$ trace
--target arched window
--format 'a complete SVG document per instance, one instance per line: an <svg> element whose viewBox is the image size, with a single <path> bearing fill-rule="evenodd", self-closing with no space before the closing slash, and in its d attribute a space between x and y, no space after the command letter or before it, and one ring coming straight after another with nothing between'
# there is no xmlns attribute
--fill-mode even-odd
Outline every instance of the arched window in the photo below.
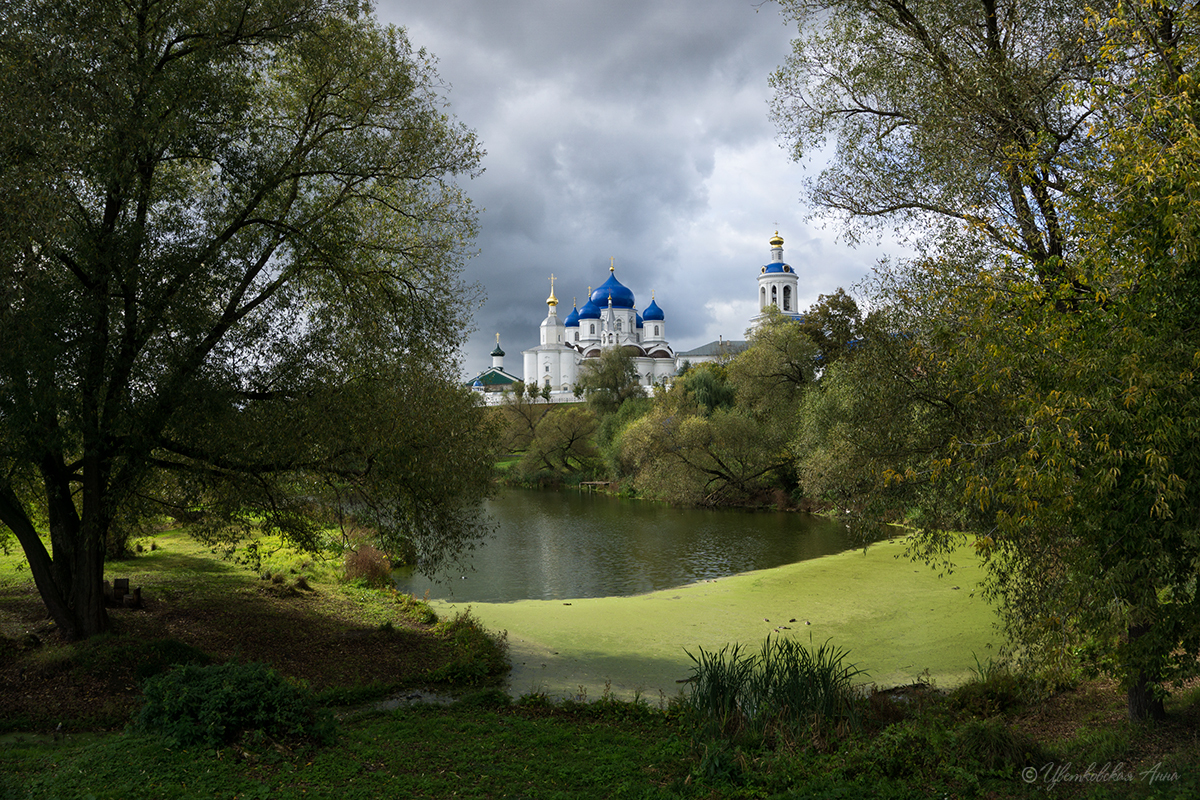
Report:
<svg viewBox="0 0 1200 800"><path fill-rule="evenodd" d="M771 290L771 304L778 307L777 287L772 285Z"/></svg>
<svg viewBox="0 0 1200 800"><path fill-rule="evenodd" d="M622 331L622 321L618 319L615 324L615 328L618 332Z"/></svg>
<svg viewBox="0 0 1200 800"><path fill-rule="evenodd" d="M579 337L580 335L578 331L575 331L574 336L574 341L577 342L579 341Z"/></svg>
<svg viewBox="0 0 1200 800"><path fill-rule="evenodd" d="M783 290L783 311L791 311L791 287L785 286Z"/></svg>
<svg viewBox="0 0 1200 800"><path fill-rule="evenodd" d="M594 335L596 332L595 324L591 322L590 327L590 334Z"/></svg>
<svg viewBox="0 0 1200 800"><path fill-rule="evenodd" d="M658 325L654 325L654 334L656 337L660 335L660 329Z"/></svg>
<svg viewBox="0 0 1200 800"><path fill-rule="evenodd" d="M765 287L760 290L760 309L765 310L767 305L766 298L766 291Z"/></svg>

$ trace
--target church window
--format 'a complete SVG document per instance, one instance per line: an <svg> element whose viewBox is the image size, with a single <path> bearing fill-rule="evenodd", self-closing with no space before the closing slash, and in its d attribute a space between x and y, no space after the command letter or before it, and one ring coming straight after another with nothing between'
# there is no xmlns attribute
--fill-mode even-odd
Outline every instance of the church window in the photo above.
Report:
<svg viewBox="0 0 1200 800"><path fill-rule="evenodd" d="M579 333L577 330L574 334L574 341L578 342L579 340Z"/></svg>
<svg viewBox="0 0 1200 800"><path fill-rule="evenodd" d="M765 287L760 290L760 309L765 310L767 305L766 298L766 291Z"/></svg>
<svg viewBox="0 0 1200 800"><path fill-rule="evenodd" d="M590 325L590 334L595 334L596 332L595 324L593 323L591 324Z"/></svg>
<svg viewBox="0 0 1200 800"><path fill-rule="evenodd" d="M548 364L546 364L544 368L545 373L549 373L550 371L550 365Z"/></svg>
<svg viewBox="0 0 1200 800"><path fill-rule="evenodd" d="M621 320L617 320L615 324L616 326L616 331L620 332L621 330L622 332L622 322Z"/></svg>
<svg viewBox="0 0 1200 800"><path fill-rule="evenodd" d="M772 285L771 290L771 304L778 307L777 287Z"/></svg>
<svg viewBox="0 0 1200 800"><path fill-rule="evenodd" d="M791 311L791 287L785 286L783 290L783 311Z"/></svg>
<svg viewBox="0 0 1200 800"><path fill-rule="evenodd" d="M660 330L658 325L654 325L654 334L656 337L660 335Z"/></svg>

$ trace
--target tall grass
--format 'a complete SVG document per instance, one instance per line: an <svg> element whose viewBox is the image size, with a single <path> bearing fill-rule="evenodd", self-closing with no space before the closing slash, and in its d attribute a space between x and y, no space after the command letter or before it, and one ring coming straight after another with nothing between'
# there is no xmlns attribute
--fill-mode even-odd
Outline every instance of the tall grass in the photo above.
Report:
<svg viewBox="0 0 1200 800"><path fill-rule="evenodd" d="M768 636L757 654L744 650L740 644L728 645L715 653L699 648L699 655L688 654L694 663L686 709L702 737L727 739L770 738L795 741L805 736L820 736L837 727L857 728L856 694L851 681L867 673L846 660L849 651L826 642L815 649L790 639L773 639Z"/></svg>

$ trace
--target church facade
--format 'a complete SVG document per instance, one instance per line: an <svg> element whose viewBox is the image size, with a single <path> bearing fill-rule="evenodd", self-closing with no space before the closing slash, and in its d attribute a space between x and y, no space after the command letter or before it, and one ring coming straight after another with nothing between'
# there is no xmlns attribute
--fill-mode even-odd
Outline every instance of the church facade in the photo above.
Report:
<svg viewBox="0 0 1200 800"><path fill-rule="evenodd" d="M685 365L727 359L748 347L747 341L722 339L685 352L674 351L667 337L666 316L654 297L642 313L637 310L634 293L618 280L611 262L609 276L603 284L589 292L582 308L576 302L568 314L560 316L552 275L546 315L539 328L539 345L523 351L523 383L549 389L552 401L574 402L574 388L584 364L609 349L621 348L633 358L639 381L643 386L670 383ZM754 329L766 319L769 307L796 319L802 318L797 309L798 278L792 267L783 261L783 240L777 231L770 241L771 261L762 267L757 278L758 314L749 321ZM503 370L503 354L498 341L491 368L469 382L478 390L496 394L516 383L516 377Z"/></svg>
<svg viewBox="0 0 1200 800"><path fill-rule="evenodd" d="M671 381L677 370L675 354L667 340L665 314L653 298L642 314L636 310L634 294L616 278L614 266L610 265L610 274L603 284L589 294L582 308L575 305L565 317L560 317L552 280L551 292L546 301L549 312L540 325L538 346L523 351L525 382L573 398L575 384L585 360L597 358L603 351L620 348L631 356L637 370L639 383L646 386Z"/></svg>

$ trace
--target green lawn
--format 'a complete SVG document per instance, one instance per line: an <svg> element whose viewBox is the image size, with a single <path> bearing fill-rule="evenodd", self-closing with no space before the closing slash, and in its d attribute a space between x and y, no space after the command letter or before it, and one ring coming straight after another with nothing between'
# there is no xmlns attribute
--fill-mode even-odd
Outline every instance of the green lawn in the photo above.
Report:
<svg viewBox="0 0 1200 800"><path fill-rule="evenodd" d="M757 647L768 634L795 637L818 644L828 640L850 650L850 659L870 673L870 681L882 686L910 683L920 678L950 687L968 678L978 659L985 662L999 642L993 611L973 591L984 573L972 549L964 548L955 555L961 566L945 577L903 556L903 544L898 539L861 550L633 597L470 604L471 611L489 628L508 631L513 667L511 686L514 694L541 691L560 696L599 696L606 684L620 697L630 698L636 691L656 702L660 691L669 696L677 691L676 681L687 677L692 663L684 650L717 649L728 643L739 642ZM439 601L431 604L443 615L467 605Z"/></svg>

